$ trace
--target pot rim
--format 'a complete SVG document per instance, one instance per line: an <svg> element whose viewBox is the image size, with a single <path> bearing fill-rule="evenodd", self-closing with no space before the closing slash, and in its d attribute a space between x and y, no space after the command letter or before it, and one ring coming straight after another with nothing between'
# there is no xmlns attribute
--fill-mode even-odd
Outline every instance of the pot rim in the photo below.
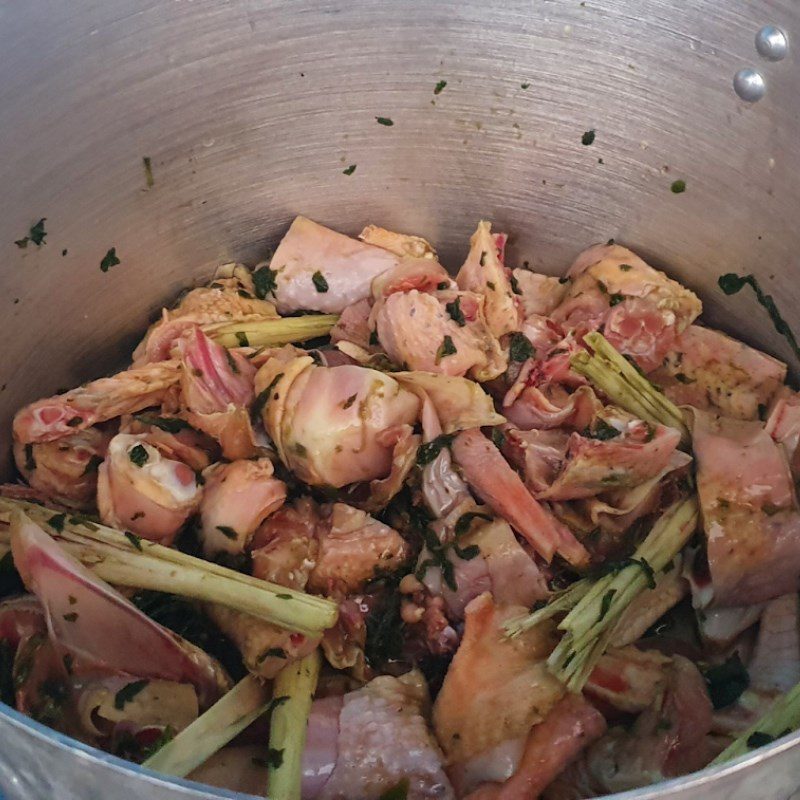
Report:
<svg viewBox="0 0 800 800"><path fill-rule="evenodd" d="M166 776L93 747L47 727L5 704L0 703L0 718L18 728L25 728L35 739L52 741L61 749L73 751L83 760L104 765L114 771L123 771L139 775L145 783L153 787L179 787L207 798L218 798L226 800L239 800L256 796L210 786L181 778ZM730 776L747 769L756 763L763 764L800 745L800 729L727 763L705 768L699 771L644 787L606 796L610 800L655 800L662 797L668 797L671 792L707 786L723 776Z"/></svg>

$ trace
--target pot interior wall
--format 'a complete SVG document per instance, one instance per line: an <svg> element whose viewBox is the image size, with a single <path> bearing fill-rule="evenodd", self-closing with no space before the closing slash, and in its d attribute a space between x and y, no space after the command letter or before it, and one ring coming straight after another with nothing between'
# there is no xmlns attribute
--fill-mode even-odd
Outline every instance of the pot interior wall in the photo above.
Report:
<svg viewBox="0 0 800 800"><path fill-rule="evenodd" d="M791 35L799 14L788 0L770 3L601 0L581 2L441 2L189 0L74 0L7 4L0 10L3 44L0 54L0 248L3 252L1 426L22 403L119 366L154 311L186 284L225 260L262 258L297 212L352 233L369 221L430 237L454 268L463 256L470 231L482 216L511 233L511 261L557 273L587 244L613 237L669 269L703 295L713 321L780 356L788 353L750 297L724 301L715 285L719 272L753 271L790 311L800 297L792 277L798 238L797 60L792 53L781 63L758 62L753 35L763 23L779 24ZM731 89L735 70L755 63L763 69L769 86L764 100L748 106ZM13 243L45 216L46 244L20 249ZM122 263L103 273L100 260L112 246ZM151 159L153 186L147 186L143 157ZM669 191L677 178L687 182L683 195ZM595 129L594 144L582 145L582 134Z"/></svg>

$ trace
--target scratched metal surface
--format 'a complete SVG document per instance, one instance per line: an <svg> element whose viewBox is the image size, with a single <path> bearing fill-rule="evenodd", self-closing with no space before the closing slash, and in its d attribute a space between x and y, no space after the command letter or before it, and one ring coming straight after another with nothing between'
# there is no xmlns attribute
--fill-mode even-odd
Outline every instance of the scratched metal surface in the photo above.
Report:
<svg viewBox="0 0 800 800"><path fill-rule="evenodd" d="M789 312L796 308L800 150L798 146L798 59L792 44L800 13L793 0L649 0L535 0L98 0L32 0L0 3L0 333L4 345L0 377L0 430L20 404L120 365L156 307L224 259L257 260L299 212L351 233L368 221L421 234L435 241L447 262L457 267L477 219L487 217L512 234L511 260L556 273L590 242L616 237L669 269L703 296L711 320L777 355L789 356L754 302L743 296L723 300L715 285L719 272L753 271ZM10 800L46 798L200 797L67 747L7 713L0 716L0 783ZM784 798L800 776L798 749L780 743L730 772L674 788L672 798ZM779 24L790 36L789 57L768 64L755 53L754 34L765 23ZM732 75L748 65L762 70L768 87L764 100L748 106L732 92ZM46 217L47 244L22 250L13 245L39 217ZM113 245L122 262L104 275L98 264ZM155 185L146 189L142 157L151 158ZM670 183L685 179L687 192L673 195ZM596 129L595 144L582 146L581 135ZM375 116L391 117L393 127L379 126ZM448 84L437 97L432 90L440 79Z"/></svg>

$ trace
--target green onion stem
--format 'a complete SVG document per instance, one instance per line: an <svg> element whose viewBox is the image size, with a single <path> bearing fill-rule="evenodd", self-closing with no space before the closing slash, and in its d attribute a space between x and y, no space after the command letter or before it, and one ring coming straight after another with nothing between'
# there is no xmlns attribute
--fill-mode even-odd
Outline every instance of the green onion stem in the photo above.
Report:
<svg viewBox="0 0 800 800"><path fill-rule="evenodd" d="M304 341L327 335L338 320L338 315L324 315L310 314L302 316L227 323L217 323L205 326L203 330L216 341L226 347L237 347L247 344L255 347L264 346L269 347Z"/></svg>
<svg viewBox="0 0 800 800"><path fill-rule="evenodd" d="M800 682L786 693L775 700L766 712L757 722L738 737L721 753L712 761L712 765L720 764L745 754L757 747L779 738L800 727Z"/></svg>
<svg viewBox="0 0 800 800"><path fill-rule="evenodd" d="M615 572L594 580L586 578L578 583L592 583L579 589L580 597L557 627L565 633L548 660L548 668L574 692L579 692L607 647L618 619L634 599L648 586L649 570L657 574L663 571L684 546L695 530L699 515L696 498L692 497L673 504L657 521L628 564ZM564 610L566 593L553 602L561 604L556 612Z"/></svg>
<svg viewBox="0 0 800 800"><path fill-rule="evenodd" d="M216 703L143 763L145 767L164 774L180 777L184 777L221 749L267 710L270 705L270 691L255 677L249 674L237 684Z"/></svg>
<svg viewBox="0 0 800 800"><path fill-rule="evenodd" d="M559 614L570 611L587 593L593 586L593 580L585 578L575 582L563 591L555 595L542 607L529 614L509 619L504 625L505 632L511 639L534 627L538 624Z"/></svg>
<svg viewBox="0 0 800 800"><path fill-rule="evenodd" d="M29 502L0 498L0 521L8 520L12 512L19 510L26 514L65 549L101 578L115 585L166 592L203 601L218 603L262 619L278 626L308 634L315 634L334 625L338 616L337 605L328 600L264 581L151 542L126 535L109 527L62 514ZM0 528L0 543L9 544L10 530ZM61 518L57 529L48 524L56 517Z"/></svg>
<svg viewBox="0 0 800 800"><path fill-rule="evenodd" d="M676 429L681 433L682 445L690 442L690 434L680 409L673 403L613 347L600 333L593 332L584 336L584 342L592 349L593 355L583 351L574 354L571 359L571 368L585 377L614 403L640 418L652 424L662 424Z"/></svg>
<svg viewBox="0 0 800 800"><path fill-rule="evenodd" d="M270 766L268 796L273 800L301 800L301 764L313 695L316 689L321 664L320 651L316 650L307 656L286 666L276 677L272 694L277 698L287 697L286 701L275 706L271 721L269 746L271 750L278 750L283 753L279 766Z"/></svg>

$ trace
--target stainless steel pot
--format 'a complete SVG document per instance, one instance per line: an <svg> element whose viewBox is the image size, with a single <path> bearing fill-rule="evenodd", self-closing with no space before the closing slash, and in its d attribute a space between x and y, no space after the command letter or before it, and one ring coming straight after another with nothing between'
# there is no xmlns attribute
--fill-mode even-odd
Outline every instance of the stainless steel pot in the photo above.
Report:
<svg viewBox="0 0 800 800"><path fill-rule="evenodd" d="M350 233L369 222L426 236L456 266L476 221L483 216L513 235L510 260L557 272L586 244L614 237L663 265L703 296L710 321L783 358L791 357L756 304L742 295L725 300L715 286L720 272L754 272L790 315L800 300L795 259L800 241L800 150L797 146L800 74L792 37L800 35L800 8L791 0L394 0L8 0L0 5L0 249L3 255L0 330L4 347L0 395L2 431L19 405L118 366L153 311L186 284L224 260L258 260L298 212ZM3 706L0 710L0 784L10 800L231 797L160 778L58 736ZM729 766L624 796L634 798L786 798L800 783L800 736L793 736ZM13 243L45 216L46 244L20 249ZM766 38L756 49L756 34L765 25L776 25L788 36L788 55L779 61L780 40ZM734 75L747 67L759 71L737 81L741 93L766 91L758 102L745 102L734 92ZM122 263L103 273L99 263L112 246ZM146 178L143 158L151 159L152 186ZM685 193L671 192L675 180L685 180ZM593 144L581 144L588 130L596 131Z"/></svg>

